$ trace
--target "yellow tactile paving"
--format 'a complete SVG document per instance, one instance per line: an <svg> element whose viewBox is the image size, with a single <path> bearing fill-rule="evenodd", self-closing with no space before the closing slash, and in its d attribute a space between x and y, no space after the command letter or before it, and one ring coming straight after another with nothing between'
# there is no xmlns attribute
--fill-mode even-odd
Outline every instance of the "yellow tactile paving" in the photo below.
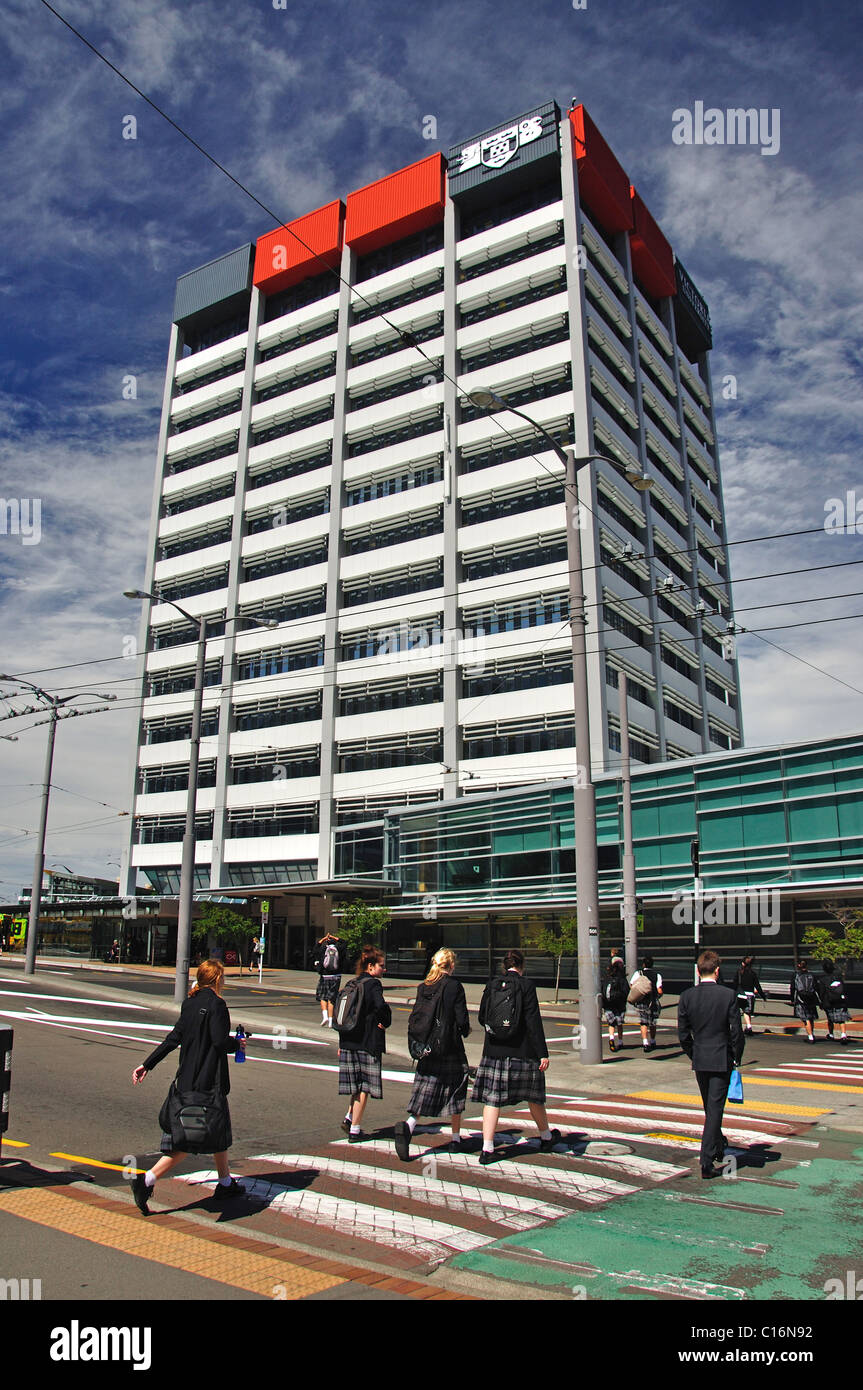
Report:
<svg viewBox="0 0 863 1390"><path fill-rule="evenodd" d="M20 1189L0 1193L0 1209L19 1217L103 1246L175 1269L205 1277L213 1281L273 1298L299 1299L349 1282L343 1278L294 1265L290 1261L241 1250L155 1224L150 1218L140 1220L44 1189Z"/></svg>
<svg viewBox="0 0 863 1390"><path fill-rule="evenodd" d="M822 1115L834 1113L828 1109L793 1105L759 1100L754 1103L756 1110L802 1117L816 1118ZM694 1097L688 1093L672 1093L661 1091L646 1090L626 1094L631 1099L656 1100L685 1105L700 1109L702 1105L700 1097ZM745 1106L739 1107L735 1105L725 1113L742 1115L753 1114L752 1109ZM744 1078L744 1087L748 1082L748 1078Z"/></svg>

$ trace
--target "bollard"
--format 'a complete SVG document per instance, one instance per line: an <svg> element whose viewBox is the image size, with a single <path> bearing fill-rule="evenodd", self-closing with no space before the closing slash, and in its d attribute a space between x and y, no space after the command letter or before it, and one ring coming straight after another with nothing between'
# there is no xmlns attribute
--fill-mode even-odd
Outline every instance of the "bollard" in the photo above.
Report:
<svg viewBox="0 0 863 1390"><path fill-rule="evenodd" d="M0 1159L2 1159L2 1137L8 1128L9 1122L9 1101L11 1086L11 1071L13 1040L14 1034L12 1029L0 1029Z"/></svg>

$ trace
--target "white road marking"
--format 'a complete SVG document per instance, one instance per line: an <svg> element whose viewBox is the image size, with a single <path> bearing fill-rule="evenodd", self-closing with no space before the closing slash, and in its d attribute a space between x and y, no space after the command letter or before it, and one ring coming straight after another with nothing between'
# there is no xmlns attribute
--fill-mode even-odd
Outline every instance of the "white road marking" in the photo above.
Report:
<svg viewBox="0 0 863 1390"><path fill-rule="evenodd" d="M522 1162L504 1159L495 1164L495 1174L501 1179L520 1182L530 1187L542 1189L587 1202L593 1205L600 1205L621 1196L629 1195L639 1190L635 1187L595 1175L545 1165L534 1167ZM478 1175L486 1170L480 1168L478 1157L448 1153L436 1153L436 1162L443 1167L469 1171ZM392 1140L364 1140L358 1145L349 1146L376 1152L393 1152ZM333 1147L347 1147L348 1140L334 1142Z"/></svg>
<svg viewBox="0 0 863 1390"><path fill-rule="evenodd" d="M247 1162L265 1162L283 1167L311 1168L334 1178L373 1186L376 1193L398 1193L408 1198L494 1222L513 1230L529 1229L548 1221L570 1214L571 1208L556 1206L537 1198L443 1180L425 1173L423 1163L416 1163L409 1169L393 1169L377 1167L364 1163L305 1154L255 1154Z"/></svg>
<svg viewBox="0 0 863 1390"><path fill-rule="evenodd" d="M55 1003L60 1002L72 1002L122 1010L151 1011L150 1006L142 1006L112 1001L95 999L79 996L57 996L50 994L24 992L24 990L0 990L0 996L10 996L17 999L39 1000L50 1000Z"/></svg>
<svg viewBox="0 0 863 1390"><path fill-rule="evenodd" d="M439 1264L453 1253L476 1249L492 1243L498 1238L425 1217L380 1208L318 1193L311 1189L295 1190L262 1180L243 1178L247 1194L267 1202L268 1208L334 1229L343 1237L362 1239L395 1247ZM179 1180L189 1183L216 1183L216 1171L205 1171L179 1175Z"/></svg>

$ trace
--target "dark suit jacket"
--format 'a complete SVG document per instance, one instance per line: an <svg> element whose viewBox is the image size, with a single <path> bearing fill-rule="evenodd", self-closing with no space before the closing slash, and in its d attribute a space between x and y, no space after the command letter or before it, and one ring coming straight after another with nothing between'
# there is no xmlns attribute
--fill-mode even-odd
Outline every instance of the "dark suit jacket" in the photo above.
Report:
<svg viewBox="0 0 863 1390"><path fill-rule="evenodd" d="M741 1060L745 1043L736 995L732 990L713 982L703 982L696 987L689 987L680 997L678 1008L678 1030L681 1047L691 1059L693 1071L728 1072Z"/></svg>

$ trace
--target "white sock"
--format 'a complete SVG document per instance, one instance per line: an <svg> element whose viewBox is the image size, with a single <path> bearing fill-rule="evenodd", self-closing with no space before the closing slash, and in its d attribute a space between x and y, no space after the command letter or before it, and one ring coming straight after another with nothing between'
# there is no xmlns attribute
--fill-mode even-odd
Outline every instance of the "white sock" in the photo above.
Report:
<svg viewBox="0 0 863 1390"><path fill-rule="evenodd" d="M416 1116L408 1115L406 1122L406 1124L412 1136L413 1135L417 1122Z"/></svg>
<svg viewBox="0 0 863 1390"><path fill-rule="evenodd" d="M152 1189L155 1185L156 1179L152 1170L148 1170L144 1176L144 1182L148 1189Z"/></svg>

